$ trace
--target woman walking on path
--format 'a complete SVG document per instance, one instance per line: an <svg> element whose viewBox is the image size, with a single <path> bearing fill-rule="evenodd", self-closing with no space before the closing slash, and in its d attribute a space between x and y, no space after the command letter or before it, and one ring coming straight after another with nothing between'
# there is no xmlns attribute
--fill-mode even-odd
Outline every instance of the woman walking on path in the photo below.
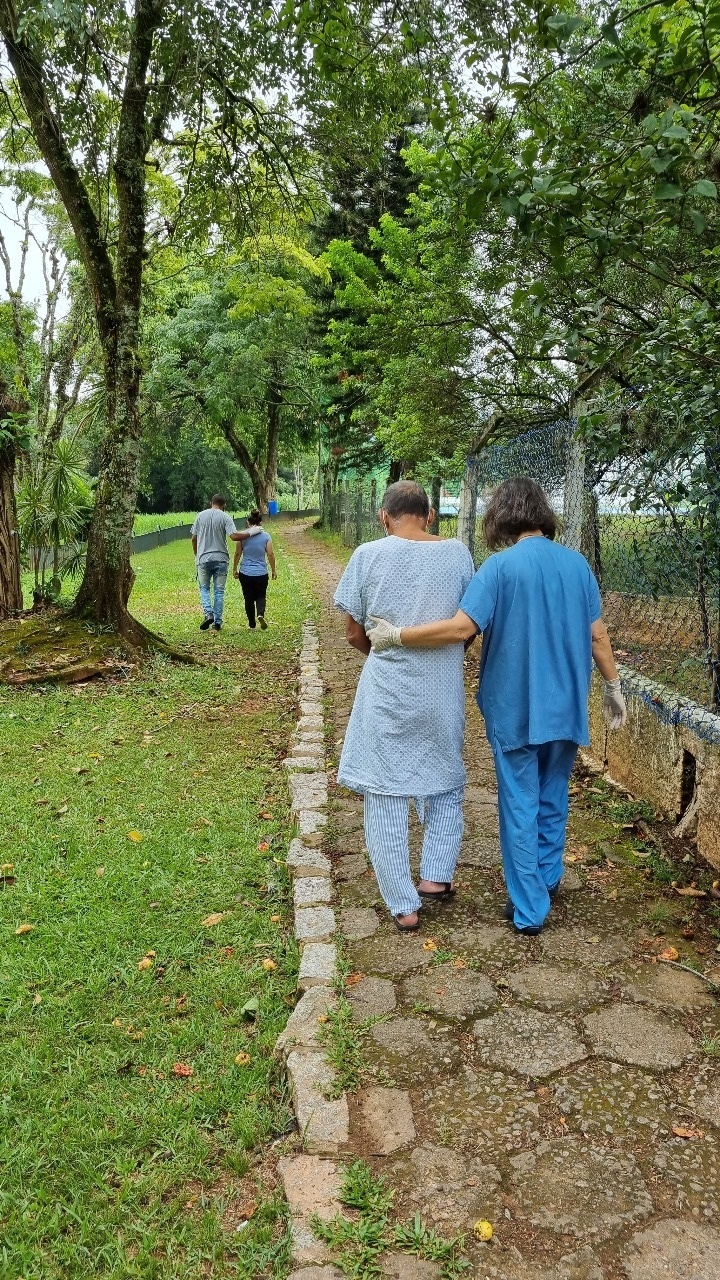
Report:
<svg viewBox="0 0 720 1280"><path fill-rule="evenodd" d="M225 588L229 565L227 539L234 541L238 547L244 542L258 534L258 529L236 531L235 522L226 510L226 499L220 493L212 496L210 507L199 513L191 528L191 543L196 562L200 599L204 617L199 630L217 633L222 629Z"/></svg>
<svg viewBox="0 0 720 1280"><path fill-rule="evenodd" d="M383 898L400 931L418 929L420 902L449 896L462 836L462 799L466 777L461 755L464 731L463 642L446 645L439 654L397 648L387 653L372 653L365 629L373 615L382 614L398 621L431 622L455 612L475 570L468 550L455 540L441 539L426 532L432 516L425 491L412 481L400 481L387 488L379 514L387 537L356 548L335 591L335 605L346 614L346 640L368 657L360 678L342 750L338 774L338 783L364 795L365 839ZM409 806L411 799L425 828L419 884L416 889L410 873L408 838Z"/></svg>
<svg viewBox="0 0 720 1280"><path fill-rule="evenodd" d="M268 625L265 617L267 592L269 580L268 565L274 582L277 578L276 565L272 541L269 534L261 528L262 514L256 508L247 516L249 529L255 533L259 527L260 532L249 540L236 545L233 569L235 575L239 580L243 595L246 613L250 629L256 629L256 616L262 630L266 630Z"/></svg>
<svg viewBox="0 0 720 1280"><path fill-rule="evenodd" d="M489 549L509 548L487 559L473 578L454 617L424 625L396 625L397 615L387 621L374 609L377 624L369 634L373 652L397 652L394 646L422 650L453 646L483 632L478 701L494 758L498 785L500 837L504 871L509 897L505 915L520 933L538 935L560 884L569 804L568 784L578 747L589 742L587 706L593 658L605 681L603 708L607 724L614 729L625 724L626 710L608 632L601 618L600 592L589 565L581 554L554 543L556 519L541 488L528 477L507 479L492 494L483 523Z"/></svg>

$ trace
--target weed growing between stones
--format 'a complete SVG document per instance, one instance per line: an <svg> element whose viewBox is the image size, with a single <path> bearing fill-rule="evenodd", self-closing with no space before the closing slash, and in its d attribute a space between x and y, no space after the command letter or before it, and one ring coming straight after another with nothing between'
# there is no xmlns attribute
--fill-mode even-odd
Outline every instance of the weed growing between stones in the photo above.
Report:
<svg viewBox="0 0 720 1280"><path fill-rule="evenodd" d="M364 1070L363 1049L371 1019L359 1024L353 1022L351 1005L345 997L341 994L337 1007L328 1014L327 1022L322 1027L320 1040L324 1047L327 1059L335 1071L335 1082L329 1097L338 1099L344 1091L354 1091L359 1087Z"/></svg>
<svg viewBox="0 0 720 1280"><path fill-rule="evenodd" d="M395 1193L382 1176L376 1178L364 1160L357 1160L345 1170L340 1196L341 1203L356 1214L352 1219L339 1214L328 1222L315 1217L312 1223L314 1233L334 1250L334 1261L344 1274L358 1280L368 1280L381 1274L379 1260L388 1249L397 1248L407 1254L440 1263L442 1280L455 1280L470 1270L471 1263L462 1256L465 1242L461 1234L446 1241L423 1222L419 1213L405 1224L393 1224L390 1219Z"/></svg>
<svg viewBox="0 0 720 1280"><path fill-rule="evenodd" d="M714 1037L712 1038L705 1038L701 1043L702 1051L708 1056L720 1059L720 1037Z"/></svg>

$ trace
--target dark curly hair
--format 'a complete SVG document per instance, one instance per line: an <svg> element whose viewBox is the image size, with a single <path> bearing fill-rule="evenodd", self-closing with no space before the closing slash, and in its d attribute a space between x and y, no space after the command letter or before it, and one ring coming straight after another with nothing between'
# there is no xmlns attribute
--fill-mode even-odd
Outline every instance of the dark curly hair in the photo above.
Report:
<svg viewBox="0 0 720 1280"><path fill-rule="evenodd" d="M247 524L250 526L261 524L263 517L261 512L257 509L252 509L247 516Z"/></svg>
<svg viewBox="0 0 720 1280"><path fill-rule="evenodd" d="M519 476L503 481L492 493L485 512L483 523L484 536L489 549L494 550L515 542L521 534L539 529L549 540L554 540L557 530L557 520L541 487L529 477Z"/></svg>

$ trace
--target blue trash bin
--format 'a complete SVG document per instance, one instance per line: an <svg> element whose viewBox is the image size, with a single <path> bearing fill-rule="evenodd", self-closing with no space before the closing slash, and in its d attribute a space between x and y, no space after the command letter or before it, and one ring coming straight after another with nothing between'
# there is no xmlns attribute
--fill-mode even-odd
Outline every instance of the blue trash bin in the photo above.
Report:
<svg viewBox="0 0 720 1280"><path fill-rule="evenodd" d="M279 511L279 502L275 499L271 499L268 503L268 512L270 516L274 516L278 515Z"/></svg>

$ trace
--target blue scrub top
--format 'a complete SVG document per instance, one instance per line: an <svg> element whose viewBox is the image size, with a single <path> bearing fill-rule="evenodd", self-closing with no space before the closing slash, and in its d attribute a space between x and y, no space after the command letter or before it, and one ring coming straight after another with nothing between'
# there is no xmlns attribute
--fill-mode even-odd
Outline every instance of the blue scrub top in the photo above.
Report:
<svg viewBox="0 0 720 1280"><path fill-rule="evenodd" d="M589 743L588 700L592 664L591 625L602 616L599 587L586 559L579 553L536 535L488 558L475 575L461 601L459 608L472 618L483 635L478 703L486 723L489 739L504 751L566 739L582 745Z"/></svg>

